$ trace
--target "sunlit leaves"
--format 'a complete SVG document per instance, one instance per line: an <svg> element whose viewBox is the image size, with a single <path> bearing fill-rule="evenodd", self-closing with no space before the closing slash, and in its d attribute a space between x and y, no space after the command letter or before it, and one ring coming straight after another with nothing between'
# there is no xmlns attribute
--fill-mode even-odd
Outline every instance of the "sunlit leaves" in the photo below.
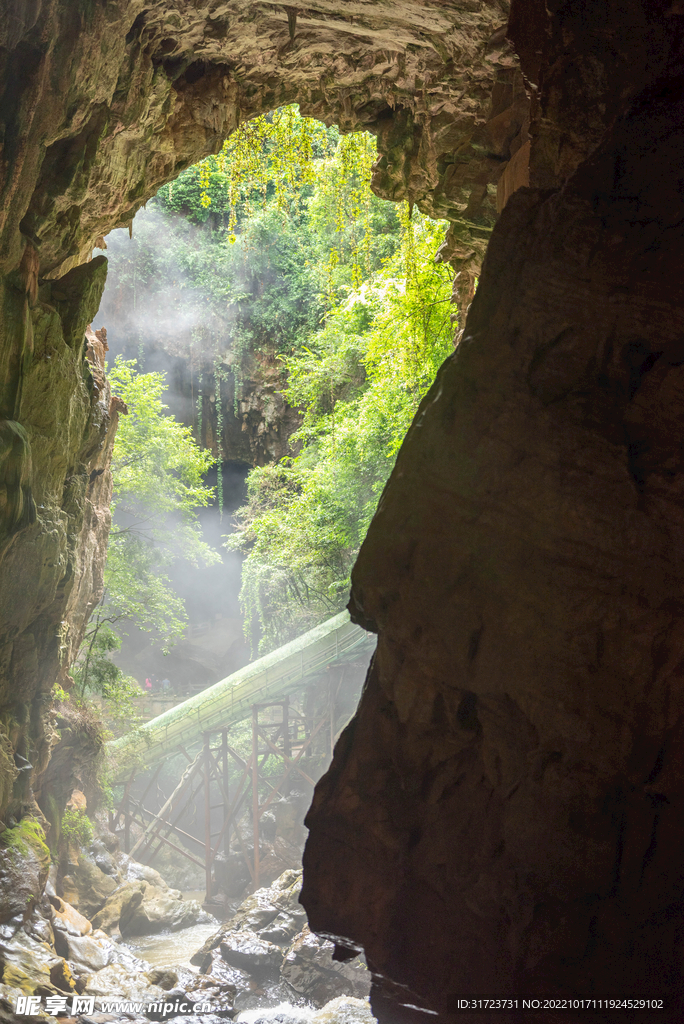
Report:
<svg viewBox="0 0 684 1024"><path fill-rule="evenodd" d="M411 243L399 250L386 266L353 292L328 317L324 326L299 352L288 359L289 377L288 401L304 409L304 424L294 439L304 446L296 458L252 471L248 481L248 502L238 513L238 530L228 543L246 553L241 597L247 621L247 635L252 637L257 627L262 634L261 649L271 649L341 608L347 600L350 571L403 438L442 361L452 351L451 277L447 269L434 263L433 255L441 240L442 226L417 216L411 223Z"/></svg>

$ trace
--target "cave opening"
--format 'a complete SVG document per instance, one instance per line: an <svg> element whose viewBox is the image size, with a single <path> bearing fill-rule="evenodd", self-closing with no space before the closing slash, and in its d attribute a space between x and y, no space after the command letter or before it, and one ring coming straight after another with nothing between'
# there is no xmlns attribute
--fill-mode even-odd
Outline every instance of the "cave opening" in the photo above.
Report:
<svg viewBox="0 0 684 1024"><path fill-rule="evenodd" d="M83 360L83 340L104 286L104 257L89 258L104 232L129 222L145 198L219 145L241 121L296 100L305 113L375 133L380 154L373 178L376 192L452 222L442 255L456 270L456 302L465 307L480 280L458 347L440 370L405 440L352 572L352 619L379 639L356 718L339 738L332 767L316 789L309 815L302 898L312 930L336 940L339 963L362 947L373 975L372 1009L381 1022L423 1019L421 1008L448 1022L461 996L631 998L625 1019L641 1020L654 991L669 1021L681 1020L681 661L681 285L681 86L684 28L679 4L531 3L367 4L352 13L318 2L304 10L266 5L129 4L3 1L0 43L2 139L0 431L0 795L3 944L2 1012L11 1020L19 999L70 998L78 957L68 944L26 982L16 946L40 942L68 914L63 896L45 889L50 868L38 800L58 778L58 817L88 771L85 741L59 761L51 697L55 684L67 690L71 660L102 584L102 553L109 527L107 457L120 407L111 402L91 338L91 370ZM76 796L66 823L79 830ZM177 984L162 972L150 986Z"/></svg>

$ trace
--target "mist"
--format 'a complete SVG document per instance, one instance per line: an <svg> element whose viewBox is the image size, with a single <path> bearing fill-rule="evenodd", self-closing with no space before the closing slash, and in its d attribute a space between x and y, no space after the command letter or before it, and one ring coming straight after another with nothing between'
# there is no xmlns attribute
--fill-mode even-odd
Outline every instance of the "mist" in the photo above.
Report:
<svg viewBox="0 0 684 1024"><path fill-rule="evenodd" d="M139 372L164 372L167 381L164 399L170 414L197 433L201 404L215 405L215 366L229 367L231 360L229 327L235 322L236 309L227 301L220 322L188 270L189 256L208 260L207 230L154 206L136 215L131 238L127 229L116 230L107 237L108 279L94 327L107 329L109 367L118 356L136 360ZM245 664L251 655L244 638L239 602L242 557L223 548L223 537L232 530L231 516L244 500L248 463L221 449L222 508L216 495L211 505L197 510L204 540L222 555L220 565L193 565L181 558L167 571L176 592L185 602L189 622L184 638L164 654L160 643L129 621L116 664L144 685L146 678L169 679L173 694L180 696L212 684ZM220 442L211 430L204 444L218 454ZM219 467L211 469L204 482L216 489ZM226 268L217 268L216 287L222 288L219 276Z"/></svg>

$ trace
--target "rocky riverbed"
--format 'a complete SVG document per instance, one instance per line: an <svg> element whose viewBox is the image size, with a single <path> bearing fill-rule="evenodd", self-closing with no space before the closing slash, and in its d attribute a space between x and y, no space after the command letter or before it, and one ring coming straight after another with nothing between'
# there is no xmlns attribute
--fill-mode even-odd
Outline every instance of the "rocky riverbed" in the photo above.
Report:
<svg viewBox="0 0 684 1024"><path fill-rule="evenodd" d="M310 932L299 901L302 872L290 870L243 901L223 926L206 913L198 901L185 899L180 891L170 888L158 872L118 852L115 839L103 836L73 858L67 874L42 864L47 876L40 896L0 924L0 960L3 968L0 989L0 1022L16 1021L19 1007L31 1011L21 1018L30 1021L95 1024L119 1021L181 1020L186 1024L210 1024L237 1017L249 1024L270 1020L285 1024L372 1023L367 997L370 989L370 974L361 960L343 964L332 960L333 945ZM161 948L173 937L173 962L153 964L137 955L144 937L157 936ZM21 860L7 855L2 869L17 872L17 888L21 887ZM143 943L151 951L153 939Z"/></svg>

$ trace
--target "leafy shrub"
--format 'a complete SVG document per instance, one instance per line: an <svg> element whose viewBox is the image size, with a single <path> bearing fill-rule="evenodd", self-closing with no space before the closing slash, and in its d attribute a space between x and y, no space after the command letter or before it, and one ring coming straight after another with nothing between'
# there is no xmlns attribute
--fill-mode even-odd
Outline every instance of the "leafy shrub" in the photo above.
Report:
<svg viewBox="0 0 684 1024"><path fill-rule="evenodd" d="M78 810L66 809L61 820L61 834L66 840L80 847L86 847L92 842L93 836L93 827L84 809Z"/></svg>

